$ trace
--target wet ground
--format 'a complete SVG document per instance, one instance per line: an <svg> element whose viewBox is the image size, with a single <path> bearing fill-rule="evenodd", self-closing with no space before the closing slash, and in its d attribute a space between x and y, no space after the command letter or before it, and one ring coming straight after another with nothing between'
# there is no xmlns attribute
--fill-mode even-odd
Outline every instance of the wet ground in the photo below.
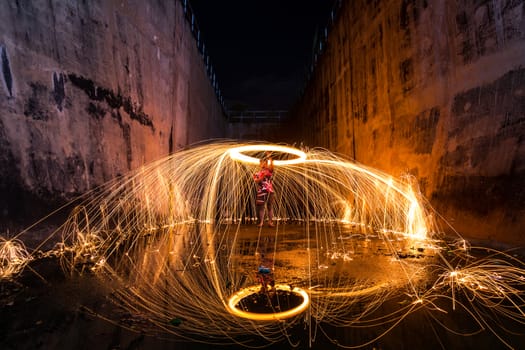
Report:
<svg viewBox="0 0 525 350"><path fill-rule="evenodd" d="M168 339L160 332L154 335L128 330L148 321L121 308L112 301L110 286L101 285L98 279L88 273L82 275L66 276L62 271L59 260L52 256L31 262L17 280L0 280L0 349L187 349L216 349L222 346L178 339ZM334 327L321 324L317 329L315 340L311 343L307 340L311 325L301 321L291 331L293 341L301 341L297 348L327 349L338 347L327 338L335 339L342 344L364 344L364 349L503 349L507 346L488 329L482 330L465 310L453 310L450 300L440 300L433 310L420 310L409 315L396 325L387 322L381 326L360 328L354 327ZM356 273L360 273L359 266L391 259L391 253L382 249L383 242L368 241L364 238L350 243L348 250L353 252L351 263ZM518 334L523 331L523 325L495 319L488 323L495 327L496 333L514 349L525 348L525 336ZM401 294L380 305L374 314L378 316L392 313L411 302L408 296ZM414 262L414 266L420 265L427 259L432 259L432 253L409 246L406 250L399 246L402 259ZM289 250L284 249L278 260L293 259L295 246L291 245ZM339 262L331 264L319 260L319 265L325 264L336 272L345 256L339 256ZM291 344L286 341L269 345L269 349L292 348ZM249 227L245 233L246 242L250 241L248 236L257 232ZM386 332L378 341L367 342ZM222 348L243 348L229 344ZM377 278L384 278L385 272L380 272ZM290 240L285 240L279 244L290 244ZM460 331L470 336L454 334ZM284 276L294 269L284 271ZM112 315L111 320L102 315ZM290 238L295 234L290 230Z"/></svg>

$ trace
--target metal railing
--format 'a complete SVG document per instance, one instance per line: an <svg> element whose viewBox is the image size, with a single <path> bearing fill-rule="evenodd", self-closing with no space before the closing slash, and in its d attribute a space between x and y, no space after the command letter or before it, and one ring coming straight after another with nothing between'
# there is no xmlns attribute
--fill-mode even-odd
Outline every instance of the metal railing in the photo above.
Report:
<svg viewBox="0 0 525 350"><path fill-rule="evenodd" d="M302 87L300 95L303 95L306 86L312 77L313 75L320 57L322 56L326 48L329 33L337 18L340 9L344 0L338 0L334 2L329 18L328 22L323 29L316 33L314 40L314 45L310 64L307 70L303 88Z"/></svg>
<svg viewBox="0 0 525 350"><path fill-rule="evenodd" d="M228 122L238 122L242 123L244 122L249 123L276 122L280 122L284 120L288 115L288 111L284 110L244 110L240 111L230 110L228 113Z"/></svg>
<svg viewBox="0 0 525 350"><path fill-rule="evenodd" d="M182 4L186 20L190 23L192 33L196 41L197 47L203 59L206 69L207 74L214 89L218 100L224 111L226 111L225 102L220 89L214 68L210 61L210 57L208 53L204 42L201 37L201 32L196 19L194 12L189 3L189 0L180 0ZM335 0L327 25L316 35L314 47L312 54L312 60L309 68L306 74L306 78L300 95L302 95L305 87L311 78L314 72L320 56L324 53L329 32L337 18L338 12L344 0Z"/></svg>
<svg viewBox="0 0 525 350"><path fill-rule="evenodd" d="M202 57L206 70L206 72L217 97L218 100L224 111L226 111L225 102L221 92L215 72L214 68L210 61L210 57L208 53L204 42L201 37L201 32L197 22L197 20L193 10L188 0L179 0L181 1L185 16L186 19L190 25L192 33L195 39L198 50Z"/></svg>

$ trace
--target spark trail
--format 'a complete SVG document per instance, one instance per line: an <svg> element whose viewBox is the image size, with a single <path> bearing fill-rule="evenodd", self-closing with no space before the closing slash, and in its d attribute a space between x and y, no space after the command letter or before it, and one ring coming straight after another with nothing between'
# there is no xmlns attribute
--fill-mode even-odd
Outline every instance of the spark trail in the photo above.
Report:
<svg viewBox="0 0 525 350"><path fill-rule="evenodd" d="M300 150L282 145L252 143L216 142L183 150L112 181L86 195L54 235L60 235L60 244L51 253L60 257L64 269L71 273L88 271L113 284L115 301L132 313L149 322L132 325L133 329L152 334L172 334L176 337L220 344L237 343L248 346L280 342L286 339L295 345L291 329L304 323L310 345L324 325L339 327L380 327L386 330L374 338L359 343L343 344L349 347L366 346L381 337L418 309L433 314L443 312L443 299L457 308L465 309L480 328L490 329L510 348L491 321L497 317L524 324L523 299L525 272L521 262L499 251L489 258L473 258L470 247L465 244L457 249L442 238L431 208L408 177L399 180L321 149ZM295 294L301 301L296 309L282 310L283 304L271 305L270 315L245 312L240 305L242 298L261 293L254 271L264 260L271 266L277 289ZM275 161L274 185L276 189L274 207L275 227L255 228L255 185L253 179L257 161L270 151ZM33 256L14 242L3 239L0 249L3 277L16 275ZM401 297L409 300L395 311L377 315L381 304Z"/></svg>

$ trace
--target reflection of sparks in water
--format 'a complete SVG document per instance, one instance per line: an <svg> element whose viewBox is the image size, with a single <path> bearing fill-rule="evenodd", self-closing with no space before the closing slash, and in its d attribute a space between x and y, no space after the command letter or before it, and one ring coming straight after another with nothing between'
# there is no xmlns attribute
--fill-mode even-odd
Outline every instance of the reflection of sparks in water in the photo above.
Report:
<svg viewBox="0 0 525 350"><path fill-rule="evenodd" d="M10 240L0 237L0 279L5 278L9 278L18 273L23 269L32 258L22 241L15 239Z"/></svg>
<svg viewBox="0 0 525 350"><path fill-rule="evenodd" d="M302 302L297 306L284 311L265 313L258 313L241 310L238 305L243 299L255 293L260 293L261 286L255 286L244 288L237 292L228 299L228 311L234 315L237 316L257 321L273 321L284 320L299 315L305 311L309 305L309 296L305 291L299 288L293 288L288 285L277 284L271 291L288 291L294 293L302 299Z"/></svg>
<svg viewBox="0 0 525 350"><path fill-rule="evenodd" d="M476 259L471 256L466 242L449 246L437 236L438 228L428 207L409 177L399 181L377 171L343 159L324 150L312 149L304 152L280 145L238 144L225 142L199 146L179 152L111 182L90 194L74 211L60 230L64 240L54 253L60 255L65 266L73 270L79 266L111 281L117 301L132 313L150 321L150 325L139 324L133 327L142 331L173 333L178 337L214 343L237 342L247 346L293 339L289 331L293 326L304 322L311 343L321 325L360 327L382 326L391 329L413 311L423 309L433 312L444 312L441 301L450 299L452 306L464 308L480 326L496 332L487 319L493 315L524 323L522 292L525 273L520 262L502 253L495 252L499 258ZM238 301L256 284L255 271L261 263L271 267L278 288L303 292L303 303L286 314L260 317L282 321L258 323L257 314L246 317L236 312ZM276 190L273 213L278 224L273 228L255 228L252 224L256 215L253 177L257 161L268 151L272 152L275 166L274 182ZM411 299L394 312L378 316L377 311L384 302L405 296ZM3 266L14 263L19 260L2 256ZM347 345L358 346L371 344L376 338L364 343Z"/></svg>

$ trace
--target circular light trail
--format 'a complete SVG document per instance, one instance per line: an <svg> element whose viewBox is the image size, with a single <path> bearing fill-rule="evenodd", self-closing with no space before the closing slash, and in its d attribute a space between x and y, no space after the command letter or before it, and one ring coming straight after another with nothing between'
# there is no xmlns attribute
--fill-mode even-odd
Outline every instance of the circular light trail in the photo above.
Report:
<svg viewBox="0 0 525 350"><path fill-rule="evenodd" d="M237 304L247 297L259 292L262 286L253 286L242 289L231 296L228 302L228 311L232 314L244 318L257 321L275 321L287 319L301 314L307 309L310 303L310 299L306 291L296 287L292 289L288 285L278 284L273 288L277 291L282 291L291 292L296 295L302 297L303 301L299 306L285 311L273 313L256 313L243 311L236 307Z"/></svg>
<svg viewBox="0 0 525 350"><path fill-rule="evenodd" d="M274 165L278 166L303 163L306 159L306 154L302 151L296 148L278 145L268 144L261 144L259 145L248 145L237 147L230 149L229 153L231 158L238 161L250 164L259 164L260 159L258 158L246 155L244 152L264 152L269 151L295 155L297 157L295 158L284 160L273 160Z"/></svg>
<svg viewBox="0 0 525 350"><path fill-rule="evenodd" d="M90 271L107 285L116 304L129 312L133 328L144 333L221 344L241 344L251 348L287 341L294 347L304 341L314 341L322 326L388 329L384 332L371 332L370 338L343 339L336 335L330 340L349 348L369 346L395 327L408 315L420 309L431 314L452 309L466 312L475 325L492 332L510 349L510 345L497 331L507 329L506 321L516 321L521 328L525 321L525 263L512 255L494 251L486 258L475 258L468 243L459 236L457 241L443 240L435 215L410 175L399 179L318 148L310 148L307 153L293 147L273 144L218 142L185 149L110 181L76 203L68 220L35 249L35 256L28 252L18 239L22 233L10 239L0 238L0 280L14 278L35 257L57 257L67 273ZM273 228L252 226L257 208L254 190L253 172L266 152L275 152L276 186L273 217L277 223ZM262 263L270 265L276 282L275 295L261 293L261 284L253 274ZM40 248L54 237L61 241L55 249L42 253ZM103 318L119 323L120 314L108 312ZM386 303L400 306L391 312L379 307ZM301 323L305 324L304 334L296 334Z"/></svg>

